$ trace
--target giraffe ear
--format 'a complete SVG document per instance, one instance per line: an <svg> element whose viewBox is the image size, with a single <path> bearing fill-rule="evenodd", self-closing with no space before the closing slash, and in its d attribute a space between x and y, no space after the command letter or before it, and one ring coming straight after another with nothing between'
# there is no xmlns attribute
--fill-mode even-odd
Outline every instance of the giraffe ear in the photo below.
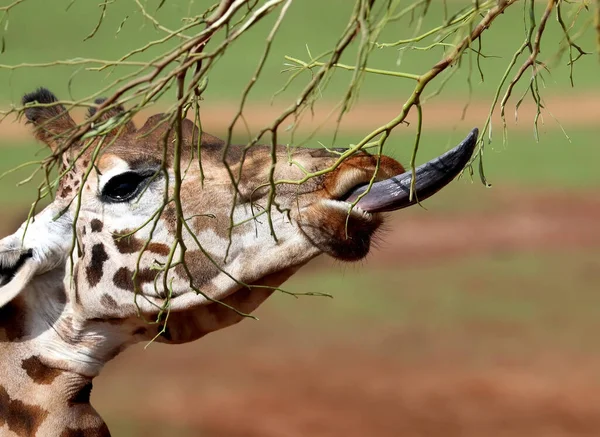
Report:
<svg viewBox="0 0 600 437"><path fill-rule="evenodd" d="M45 143L54 151L59 148L60 140L67 138L72 131L76 126L74 121L65 109L63 105L59 104L55 95L45 88L41 88L31 93L25 95L22 100L22 103L25 108L24 113L29 123L33 124L35 137Z"/></svg>
<svg viewBox="0 0 600 437"><path fill-rule="evenodd" d="M116 122L125 115L125 110L122 105L118 105L106 111L104 111L96 122L96 124L99 124L110 121L112 119ZM122 124L117 125L105 135L110 138L116 135L124 135L136 132L136 127L132 121L127 121L124 125ZM105 97L94 100L95 106L88 109L88 118L93 117L96 113L98 107L106 101Z"/></svg>
<svg viewBox="0 0 600 437"><path fill-rule="evenodd" d="M16 249L10 248L0 249L0 307L2 307L15 298L25 287L35 273L36 267L32 259L33 253L31 249L28 250L20 248Z"/></svg>
<svg viewBox="0 0 600 437"><path fill-rule="evenodd" d="M55 269L62 269L71 249L72 241L72 219L68 213L59 215L61 210L51 204L31 219L22 224L16 232L0 240L0 308L26 290L34 276L43 274Z"/></svg>

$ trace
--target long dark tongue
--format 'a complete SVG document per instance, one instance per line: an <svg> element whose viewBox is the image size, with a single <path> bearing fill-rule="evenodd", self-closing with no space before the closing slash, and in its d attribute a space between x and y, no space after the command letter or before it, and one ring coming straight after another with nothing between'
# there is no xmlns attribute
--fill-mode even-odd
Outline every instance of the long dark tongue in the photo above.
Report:
<svg viewBox="0 0 600 437"><path fill-rule="evenodd" d="M469 161L473 153L478 138L478 129L474 128L470 133L459 145L442 155L416 168L416 180L412 199L410 199L410 190L413 174L409 171L385 180L374 183L368 193L361 198L357 204L362 210L373 213L398 210L407 207L424 200L436 193L454 179L463 169ZM346 201L352 203L369 188L367 184L352 191Z"/></svg>

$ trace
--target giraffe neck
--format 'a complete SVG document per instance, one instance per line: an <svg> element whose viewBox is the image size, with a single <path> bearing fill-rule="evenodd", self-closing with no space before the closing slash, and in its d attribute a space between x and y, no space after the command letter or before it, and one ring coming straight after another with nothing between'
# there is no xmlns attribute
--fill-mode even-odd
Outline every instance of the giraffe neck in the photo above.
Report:
<svg viewBox="0 0 600 437"><path fill-rule="evenodd" d="M0 436L106 437L110 435L105 423L90 404L90 396L93 378L98 374L102 366L110 357L105 356L106 346L99 337L90 339L85 330L73 330L74 322L64 309L66 300L63 286L38 288L33 284L23 293L0 309ZM113 357L121 349L111 351ZM46 285L53 282L44 277Z"/></svg>
<svg viewBox="0 0 600 437"><path fill-rule="evenodd" d="M24 359L22 351L17 351L17 358L11 359L13 366L0 366L2 381L0 385L0 436L32 437L36 436L79 437L109 437L110 434L106 425L90 403L90 396L92 388L92 379L75 373L46 366L36 354ZM2 346L0 350L0 356L3 362L15 349Z"/></svg>

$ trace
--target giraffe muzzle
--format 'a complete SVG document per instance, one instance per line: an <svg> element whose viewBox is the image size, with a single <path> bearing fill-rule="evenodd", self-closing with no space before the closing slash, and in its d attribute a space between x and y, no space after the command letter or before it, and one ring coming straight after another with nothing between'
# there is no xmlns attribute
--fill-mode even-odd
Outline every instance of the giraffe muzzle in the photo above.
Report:
<svg viewBox="0 0 600 437"><path fill-rule="evenodd" d="M408 171L388 179L375 182L368 191L368 184L357 187L349 193L345 201L349 203L355 202L363 193L367 192L355 205L364 211L371 213L394 211L413 205L426 199L440 190L454 179L464 168L472 157L477 141L478 129L474 128L469 134L459 145L440 156L416 168L415 175L414 191L412 199L410 195L413 178L413 171Z"/></svg>

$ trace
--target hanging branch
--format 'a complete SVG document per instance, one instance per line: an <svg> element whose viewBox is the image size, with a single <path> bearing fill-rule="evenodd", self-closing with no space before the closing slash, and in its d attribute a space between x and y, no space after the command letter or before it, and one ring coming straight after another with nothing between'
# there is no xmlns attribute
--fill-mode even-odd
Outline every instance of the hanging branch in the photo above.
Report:
<svg viewBox="0 0 600 437"><path fill-rule="evenodd" d="M443 21L426 30L425 17L434 3L429 0L414 0L407 4L401 0L355 0L346 25L331 48L314 58L308 49L308 60L287 56L281 61L290 77L278 94L302 79L304 72L310 72L310 78L282 111L248 139L236 168L227 160L237 125L244 122L249 96L262 75L279 31L290 17L293 0L222 0L197 15L184 17L178 28L167 27L141 0L134 0L140 13L161 36L113 60L79 58L40 63L0 64L0 71L75 65L89 71L109 71L122 66L133 69L90 96L53 103L45 106L64 105L67 109L96 107L96 112L55 139L61 144L49 157L28 164L36 167L27 181L40 174L44 177L30 212L31 218L39 202L54 192L61 177L71 171L74 164L61 169L62 156L82 144L96 156L108 132L122 128L137 114L170 92L174 96L164 118L155 129L166 126L161 171L169 185L162 203L140 228L117 238L127 238L142 228L150 232L139 254L132 280L135 285L143 254L150 244L159 219L168 206L177 216L176 234L165 264L155 266L162 276L154 282L155 292L163 299L158 302L143 295L136 284L136 299L143 298L141 305L154 305L158 310L157 322L165 329L170 310L171 287L169 270L182 265L193 290L213 301L195 286L185 259L187 245L194 245L219 271L242 287L250 287L222 268L228 257L237 226L262 218L266 218L273 239L277 241L272 215L274 210L283 215L289 213L277 203L278 185L301 185L310 179L332 172L357 151L374 148L378 157L382 155L386 142L416 107L416 131L410 166L414 174L422 130L427 128L427 101L442 92L457 70L468 68L468 83L471 90L471 69L483 78L482 63L493 54L482 53L482 36L510 8L520 0L494 0L474 1L452 14L448 2L443 2ZM191 112L201 132L200 101L217 60L227 55L231 44L245 37L250 29L270 18L271 25L261 52L256 55L256 68L240 95L237 109L228 126L221 161L229 176L233 197L229 213L228 246L223 260L213 258L190 229L181 200L181 186L188 169L182 163L183 119ZM381 75L401 81L413 81L414 87L395 116L343 151L329 168L310 172L289 156L289 164L299 168L304 176L299 179L276 179L277 147L284 121L293 120L292 136L305 115L310 113L322 97L322 91L341 76L335 72L344 72L351 77L342 97L331 114L336 124L336 135L341 122L358 99L366 75ZM480 178L487 185L483 170L484 134L491 139L492 127L491 120L499 101L504 133L506 138L505 109L517 86L531 70L526 95L531 95L538 109L533 123L536 128L543 106L538 79L548 64L539 59L550 15L556 9L556 21L564 38L558 53L568 52L571 85L575 62L587 53L576 41L586 27L573 31L577 18L588 6L589 0L578 6L564 0L548 0L536 23L535 0L521 0L527 30L525 39L514 52L491 100L490 109L481 132L478 151ZM257 188L268 192L263 206L251 200L254 215L236 224L234 217L246 156L260 142L269 143L271 166L267 180ZM384 69L372 63L373 50L382 50L399 63L406 51L421 52L435 50L443 51L441 59L424 72ZM412 36L381 43L382 31L393 31L401 20L409 20ZM99 3L101 17L87 38L97 38L109 3ZM593 14L600 54L600 0L596 0ZM0 9L1 21L7 23L10 10L28 0L16 0ZM139 61L131 58L151 50L162 50L161 54L148 61ZM202 149L199 135L195 151L203 185L205 175L202 166ZM122 105L129 107L121 116L104 121L107 113ZM23 112L24 108L15 107L0 112L0 119ZM509 81L511 73L526 50L528 56ZM93 100L107 93L108 97L98 106ZM469 62L460 63L465 52L470 54ZM96 164L93 159L86 172L86 178ZM436 88L426 95L425 90L437 81ZM249 316L220 302L243 317ZM525 95L515 105L515 115ZM174 138L173 144L168 144L170 136Z"/></svg>

